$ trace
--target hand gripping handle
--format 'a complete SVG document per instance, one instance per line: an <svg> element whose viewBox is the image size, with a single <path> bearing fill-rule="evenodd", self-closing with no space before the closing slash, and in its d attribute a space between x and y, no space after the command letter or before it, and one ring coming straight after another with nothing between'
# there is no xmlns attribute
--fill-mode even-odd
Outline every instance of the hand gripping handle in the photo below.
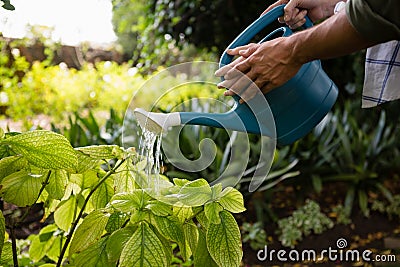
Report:
<svg viewBox="0 0 400 267"><path fill-rule="evenodd" d="M233 56L227 54L226 50L231 49L248 44L254 36L267 26L278 19L280 17L284 15L284 9L285 5L281 5L274 8L256 20L250 25L238 36L232 42L223 53L220 59L219 67L223 67L223 66L228 64L233 60ZM291 34L291 30L287 27L283 27L276 30L263 39L261 42L265 41L270 36L277 31L284 29L284 33L283 36L287 36ZM306 21L304 25L305 28L309 28L313 26L313 24L310 19L306 15Z"/></svg>

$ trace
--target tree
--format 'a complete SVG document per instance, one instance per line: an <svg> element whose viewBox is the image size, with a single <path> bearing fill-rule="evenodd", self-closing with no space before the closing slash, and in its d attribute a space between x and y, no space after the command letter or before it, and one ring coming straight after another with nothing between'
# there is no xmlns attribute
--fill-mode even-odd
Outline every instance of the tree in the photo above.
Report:
<svg viewBox="0 0 400 267"><path fill-rule="evenodd" d="M274 1L264 1L258 0L249 2L237 0L155 0L148 2L141 0L113 0L113 23L119 42L123 48L125 55L141 65L152 64L155 60L158 66L171 61L171 57L176 57L172 50L181 50L189 45L193 45L199 49L213 50L219 54L243 29L259 16L264 9Z"/></svg>

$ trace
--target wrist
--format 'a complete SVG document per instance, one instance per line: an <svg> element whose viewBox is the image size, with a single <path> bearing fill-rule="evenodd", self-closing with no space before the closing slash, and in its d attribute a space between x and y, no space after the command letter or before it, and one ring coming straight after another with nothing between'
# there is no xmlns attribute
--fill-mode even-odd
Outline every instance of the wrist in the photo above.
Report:
<svg viewBox="0 0 400 267"><path fill-rule="evenodd" d="M286 44L287 49L291 49L291 55L292 63L295 64L302 65L308 62L313 60L310 56L308 52L311 49L307 49L306 45L304 44L307 44L306 40L307 38L305 34L308 31L302 31L287 37L289 38L285 38Z"/></svg>
<svg viewBox="0 0 400 267"><path fill-rule="evenodd" d="M326 18L331 16L335 14L336 14L336 9L340 7L341 4L339 3L343 3L347 1L345 0L327 0L324 5L323 10L324 15Z"/></svg>

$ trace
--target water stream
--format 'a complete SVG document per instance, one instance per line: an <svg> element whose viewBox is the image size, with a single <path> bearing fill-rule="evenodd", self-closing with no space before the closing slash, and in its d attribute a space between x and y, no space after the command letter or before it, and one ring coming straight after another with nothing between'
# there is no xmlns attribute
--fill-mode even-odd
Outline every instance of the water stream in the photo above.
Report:
<svg viewBox="0 0 400 267"><path fill-rule="evenodd" d="M146 188L152 191L158 192L160 185L160 173L162 165L162 159L161 146L162 134L157 134L146 129L142 127L142 133L139 144L139 150L144 159L145 163L144 173L146 178L141 183L142 188Z"/></svg>

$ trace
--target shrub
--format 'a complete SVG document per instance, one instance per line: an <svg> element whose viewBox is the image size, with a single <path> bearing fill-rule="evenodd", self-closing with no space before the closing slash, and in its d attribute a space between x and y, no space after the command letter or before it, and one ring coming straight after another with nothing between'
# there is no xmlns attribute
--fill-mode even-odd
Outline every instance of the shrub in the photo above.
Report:
<svg viewBox="0 0 400 267"><path fill-rule="evenodd" d="M203 178L193 181L174 179L172 183L164 176L148 176L143 172L144 167L134 148L124 149L115 145L92 146L73 148L64 136L48 131L34 131L23 133L5 133L0 129L0 194L3 200L21 207L42 203L45 208L45 217L50 222L53 217L55 222L47 225L36 235L30 237L31 242L29 250L32 265L45 259L49 262L57 262L57 266L63 265L68 249L68 262L75 266L117 266L150 266L169 266L172 258L172 243L177 243L184 261L192 257L196 266L239 266L242 258L241 241L239 228L232 214L245 211L242 194L232 187L222 188L221 183L211 187ZM25 220L30 209L21 216L14 214L14 220L7 219L7 226L2 213L0 213L0 240L4 241L6 226L10 232L11 241L1 242L0 248L3 252L2 258L11 260L3 264L18 266L15 236L14 229ZM159 190L155 192L153 188L142 182L147 180L154 182L155 178L158 182Z"/></svg>

